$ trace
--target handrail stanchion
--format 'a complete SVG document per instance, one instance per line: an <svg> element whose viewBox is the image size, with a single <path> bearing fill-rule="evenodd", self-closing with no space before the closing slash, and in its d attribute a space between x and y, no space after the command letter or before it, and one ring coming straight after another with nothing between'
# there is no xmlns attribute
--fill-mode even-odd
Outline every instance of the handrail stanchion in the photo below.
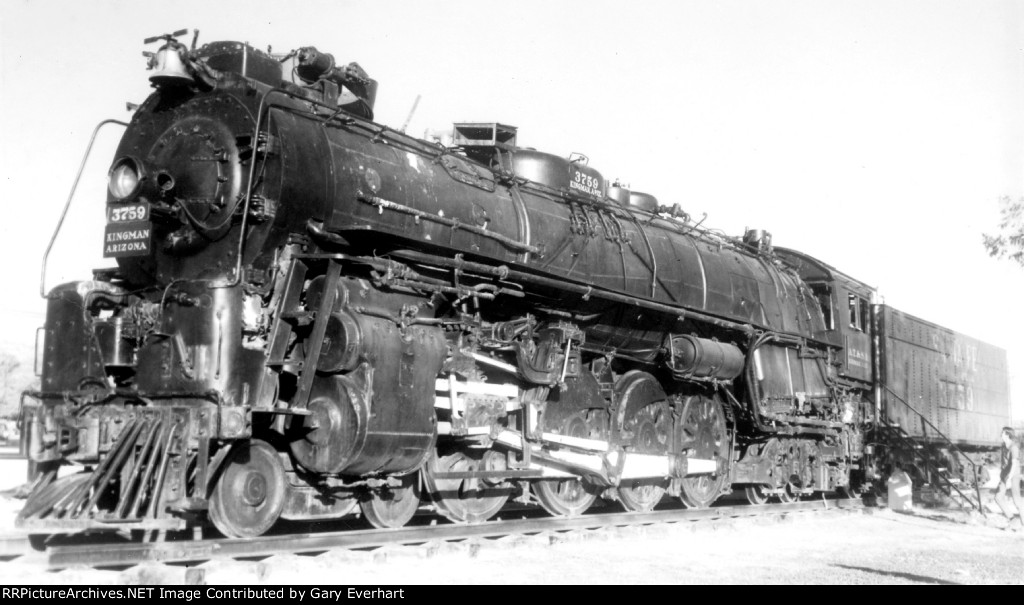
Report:
<svg viewBox="0 0 1024 605"><path fill-rule="evenodd" d="M81 162L70 192L66 201L65 205L54 232L45 251L42 264L39 295L43 298L46 298L45 285L46 272L49 255L58 236L75 194L80 179L98 133L101 128L108 124L115 124L127 127L128 123L113 119L102 120L94 129Z"/></svg>

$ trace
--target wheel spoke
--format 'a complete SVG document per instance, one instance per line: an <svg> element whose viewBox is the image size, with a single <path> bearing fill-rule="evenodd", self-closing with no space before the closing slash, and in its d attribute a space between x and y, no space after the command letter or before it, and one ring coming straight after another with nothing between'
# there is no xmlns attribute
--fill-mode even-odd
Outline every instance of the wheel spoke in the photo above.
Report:
<svg viewBox="0 0 1024 605"><path fill-rule="evenodd" d="M694 458L718 461L723 472L686 477L680 481L680 498L688 507L701 508L709 506L720 494L728 478L728 473L724 468L724 463L727 458L722 451L723 444L728 442L728 434L721 405L718 401L706 398L691 398L686 404L682 414L683 421L681 429L681 448L690 450Z"/></svg>
<svg viewBox="0 0 1024 605"><path fill-rule="evenodd" d="M613 389L618 395L617 406L628 413L623 425L630 427L630 434L621 435L627 454L632 453L663 456L668 454L670 420L667 396L656 378L647 372L631 372L622 376ZM651 510L661 501L670 482L664 477L648 477L622 480L615 491L617 499L627 511L647 512ZM684 416L680 436L683 442L693 441L699 433L699 422L691 415Z"/></svg>
<svg viewBox="0 0 1024 605"><path fill-rule="evenodd" d="M533 482L532 489L542 507L551 514L557 516L575 516L581 514L591 506L597 497L597 492L580 479L570 479L568 480L542 480ZM581 414L568 419L563 426L563 434L572 437L589 437L590 432L586 421Z"/></svg>

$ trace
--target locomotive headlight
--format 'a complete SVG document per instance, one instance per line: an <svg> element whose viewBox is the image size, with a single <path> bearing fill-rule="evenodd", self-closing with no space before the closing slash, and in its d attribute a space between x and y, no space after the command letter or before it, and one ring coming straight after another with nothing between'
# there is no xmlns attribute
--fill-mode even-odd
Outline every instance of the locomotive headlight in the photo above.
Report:
<svg viewBox="0 0 1024 605"><path fill-rule="evenodd" d="M108 180L108 188L113 197L119 200L127 199L136 193L142 179L142 173L140 165L135 159L129 157L125 157L118 160L112 167L109 173Z"/></svg>

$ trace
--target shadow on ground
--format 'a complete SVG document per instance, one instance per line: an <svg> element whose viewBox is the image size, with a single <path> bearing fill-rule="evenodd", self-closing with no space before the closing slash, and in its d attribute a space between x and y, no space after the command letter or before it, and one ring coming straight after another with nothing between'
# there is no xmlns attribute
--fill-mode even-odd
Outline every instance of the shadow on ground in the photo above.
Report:
<svg viewBox="0 0 1024 605"><path fill-rule="evenodd" d="M920 583L946 585L959 585L959 583L921 575L899 572L882 570L864 567L837 564L832 567L879 575L892 578L900 578Z"/></svg>

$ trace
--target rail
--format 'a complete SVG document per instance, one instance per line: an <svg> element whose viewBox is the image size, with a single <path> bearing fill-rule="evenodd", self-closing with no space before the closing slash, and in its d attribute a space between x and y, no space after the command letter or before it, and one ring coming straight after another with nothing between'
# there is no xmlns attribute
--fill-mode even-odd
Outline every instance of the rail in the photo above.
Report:
<svg viewBox="0 0 1024 605"><path fill-rule="evenodd" d="M94 567L129 566L144 562L181 563L205 561L213 559L262 557L285 553L295 554L340 549L362 549L393 545L419 544L437 541L456 541L493 538L505 536L683 522L819 511L847 511L864 508L860 499L837 499L766 505L721 506L704 509L676 509L637 513L590 514L573 517L523 519L487 522L478 524L426 525L383 530L374 529L264 536L253 539L220 539L48 546L42 556L48 569L60 569L80 565Z"/></svg>
<svg viewBox="0 0 1024 605"><path fill-rule="evenodd" d="M887 391L921 419L922 423L931 429L950 450L955 453L970 466L973 477L974 491L978 502L972 502L968 496L951 481L940 473L936 475L950 488L955 491L966 501L976 508L983 516L985 513L981 496L978 466L961 450L957 447L953 441L931 422L923 414L887 385L883 385ZM926 465L932 465L929 460L922 457Z"/></svg>

